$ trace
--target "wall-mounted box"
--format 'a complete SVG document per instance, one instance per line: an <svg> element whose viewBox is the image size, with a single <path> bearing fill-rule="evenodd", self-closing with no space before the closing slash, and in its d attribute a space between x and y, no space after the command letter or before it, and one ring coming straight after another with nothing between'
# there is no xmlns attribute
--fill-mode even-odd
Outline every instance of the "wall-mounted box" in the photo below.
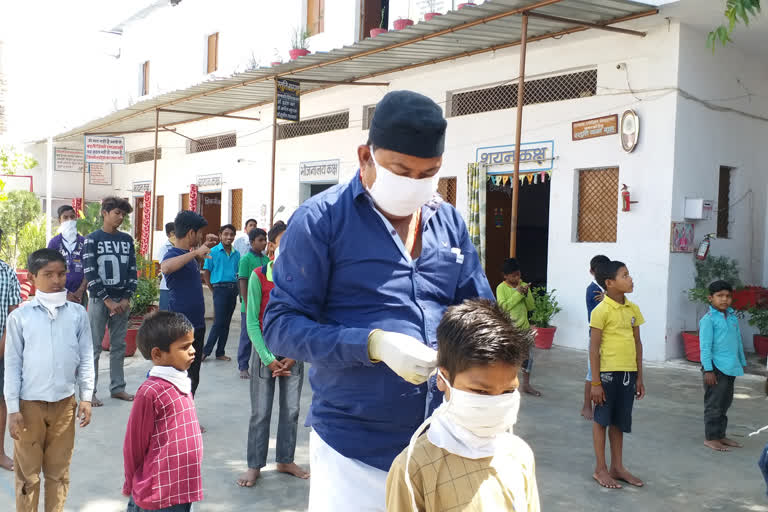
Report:
<svg viewBox="0 0 768 512"><path fill-rule="evenodd" d="M685 198L684 211L684 218L694 220L709 220L712 218L713 206L713 201L700 198Z"/></svg>

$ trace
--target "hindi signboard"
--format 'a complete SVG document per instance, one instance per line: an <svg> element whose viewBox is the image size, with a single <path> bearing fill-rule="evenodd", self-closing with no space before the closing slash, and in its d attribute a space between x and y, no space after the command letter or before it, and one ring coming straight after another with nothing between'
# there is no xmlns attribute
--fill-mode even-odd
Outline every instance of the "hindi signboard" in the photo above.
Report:
<svg viewBox="0 0 768 512"><path fill-rule="evenodd" d="M306 162L301 162L299 167L300 175L300 183L338 183L339 175L340 159L329 160Z"/></svg>
<svg viewBox="0 0 768 512"><path fill-rule="evenodd" d="M104 163L88 163L89 175L89 184L94 185L112 185L112 165Z"/></svg>
<svg viewBox="0 0 768 512"><path fill-rule="evenodd" d="M149 180L145 181L136 181L132 183L132 191L133 195L142 195L146 192L151 191L151 186L152 182Z"/></svg>
<svg viewBox="0 0 768 512"><path fill-rule="evenodd" d="M196 184L199 189L220 189L222 185L222 176L221 172L216 174L212 174L200 175L196 176Z"/></svg>
<svg viewBox="0 0 768 512"><path fill-rule="evenodd" d="M586 120L577 121L572 123L572 140L574 141L610 135L614 135L618 133L618 114Z"/></svg>
<svg viewBox="0 0 768 512"><path fill-rule="evenodd" d="M522 148L520 155L520 173L548 171L553 169L554 155L554 140L520 144ZM515 144L498 146L482 147L476 149L476 163L487 166L487 175L508 174L514 169Z"/></svg>
<svg viewBox="0 0 768 512"><path fill-rule="evenodd" d="M78 149L55 148L54 165L54 171L71 172L83 173L83 163L84 155L82 150Z"/></svg>
<svg viewBox="0 0 768 512"><path fill-rule="evenodd" d="M123 164L125 159L125 150L124 137L114 137L85 135L85 155L86 163L112 163Z"/></svg>
<svg viewBox="0 0 768 512"><path fill-rule="evenodd" d="M300 90L300 82L286 79L277 79L277 96L276 115L277 119L292 121L299 121L300 117L300 100L299 96Z"/></svg>

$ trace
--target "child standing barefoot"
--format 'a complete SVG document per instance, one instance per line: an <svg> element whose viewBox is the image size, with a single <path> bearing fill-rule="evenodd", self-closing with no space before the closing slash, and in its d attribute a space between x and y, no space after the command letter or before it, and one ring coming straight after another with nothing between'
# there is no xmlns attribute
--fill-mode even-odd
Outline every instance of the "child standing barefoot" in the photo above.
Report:
<svg viewBox="0 0 768 512"><path fill-rule="evenodd" d="M143 356L154 363L147 380L138 388L128 422L124 446L124 461L125 479L123 494L130 497L127 512L142 512L146 510L169 512L189 512L193 503L203 499L201 468L203 450L202 439L187 371L195 360L194 328L183 314L161 311L146 318L137 335L137 344Z"/></svg>

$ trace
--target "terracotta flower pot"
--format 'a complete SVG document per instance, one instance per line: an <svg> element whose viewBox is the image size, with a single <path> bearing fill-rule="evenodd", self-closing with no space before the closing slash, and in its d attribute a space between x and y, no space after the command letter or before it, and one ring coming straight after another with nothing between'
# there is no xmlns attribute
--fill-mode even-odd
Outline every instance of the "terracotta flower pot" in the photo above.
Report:
<svg viewBox="0 0 768 512"><path fill-rule="evenodd" d="M693 362L700 362L700 350L699 335L697 331L687 331L682 333L685 355L687 360Z"/></svg>
<svg viewBox="0 0 768 512"><path fill-rule="evenodd" d="M535 344L536 348L545 349L549 349L552 347L553 341L557 327L552 327L534 327L535 337Z"/></svg>
<svg viewBox="0 0 768 512"><path fill-rule="evenodd" d="M289 53L291 60L295 60L299 57L309 55L310 51L306 49L299 48L297 49L291 49L290 48Z"/></svg>
<svg viewBox="0 0 768 512"><path fill-rule="evenodd" d="M283 63L280 61L274 61L270 63L271 68L272 67L275 67L280 65Z"/></svg>
<svg viewBox="0 0 768 512"><path fill-rule="evenodd" d="M430 13L426 13L424 16L425 21L429 21L433 19L433 18L437 16L441 16L441 13L437 13L431 12Z"/></svg>
<svg viewBox="0 0 768 512"><path fill-rule="evenodd" d="M137 332L143 320L144 316L135 316L130 318L125 338L126 346L126 350L125 357L131 357L136 353L137 347L136 338ZM106 327L102 343L102 350L106 351L110 351L110 342L109 329Z"/></svg>
<svg viewBox="0 0 768 512"><path fill-rule="evenodd" d="M762 336L756 333L753 337L754 346L756 353L762 357L768 356L768 336Z"/></svg>
<svg viewBox="0 0 768 512"><path fill-rule="evenodd" d="M405 28L414 24L413 20L409 19L398 19L393 22L393 26L395 30L401 30Z"/></svg>
<svg viewBox="0 0 768 512"><path fill-rule="evenodd" d="M385 28L374 28L370 30L370 35L372 38L384 33L386 33L389 31Z"/></svg>
<svg viewBox="0 0 768 512"><path fill-rule="evenodd" d="M466 7L472 7L477 5L473 2L465 2L467 3L462 3L458 5L458 10L462 9Z"/></svg>

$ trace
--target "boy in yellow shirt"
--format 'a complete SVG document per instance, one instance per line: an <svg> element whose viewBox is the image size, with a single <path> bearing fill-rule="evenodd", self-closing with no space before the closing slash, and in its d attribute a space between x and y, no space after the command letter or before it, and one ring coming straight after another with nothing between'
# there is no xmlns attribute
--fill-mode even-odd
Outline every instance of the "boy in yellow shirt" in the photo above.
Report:
<svg viewBox="0 0 768 512"><path fill-rule="evenodd" d="M437 329L438 347L438 388L445 393L445 401L416 432L409 445L394 461L388 475L386 487L386 508L388 512L495 511L539 512L540 508L536 482L533 452L526 442L512 433L520 403L517 377L521 362L527 356L532 340L531 332L518 329L499 305L485 299L473 299L448 309ZM427 425L431 426L426 435L418 437Z"/></svg>
<svg viewBox="0 0 768 512"><path fill-rule="evenodd" d="M642 481L631 474L623 465L622 457L623 443L623 434L631 432L632 410L635 397L639 400L645 396L642 368L642 347L639 328L645 321L637 305L628 300L624 295L633 292L633 281L625 264L617 260L597 266L596 281L605 291L604 299L593 311L591 317L590 361L592 370L591 397L594 404L593 440L596 459L596 467L592 477L602 486L611 489L621 488L618 480L640 487L644 485ZM610 441L612 459L610 470L607 466L605 454L606 430Z"/></svg>
<svg viewBox="0 0 768 512"><path fill-rule="evenodd" d="M507 312L518 328L526 330L530 328L528 313L534 309L534 300L530 289L530 285L522 281L520 266L516 259L510 258L505 260L502 269L504 281L499 284L496 290L497 303ZM538 397L542 394L530 385L530 380L533 364L532 354L529 355L522 365L523 377L522 392Z"/></svg>

